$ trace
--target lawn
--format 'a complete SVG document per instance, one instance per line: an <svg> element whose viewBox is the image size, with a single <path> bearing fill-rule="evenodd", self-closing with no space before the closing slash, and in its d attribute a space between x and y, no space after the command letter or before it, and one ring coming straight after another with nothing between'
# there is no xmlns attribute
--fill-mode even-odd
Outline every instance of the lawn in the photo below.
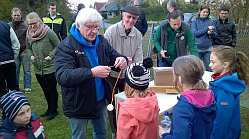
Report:
<svg viewBox="0 0 249 139"><path fill-rule="evenodd" d="M44 121L42 122L45 128L45 133L48 139L70 139L71 137L71 133L68 125L68 121L66 117L64 115L62 109L61 97L60 88L58 84L59 100L58 108L59 114L55 119L48 121ZM46 101L43 93L35 77L33 70L32 71L32 92L29 94L24 94L28 97L31 104L32 111L39 115L43 114L46 111L47 107ZM87 138L88 137L89 139L92 138L92 128L90 123L88 126ZM20 88L23 89L23 81L21 77L20 80ZM111 133L109 129L108 135L108 139L111 138ZM23 75L19 76L22 77L22 76Z"/></svg>

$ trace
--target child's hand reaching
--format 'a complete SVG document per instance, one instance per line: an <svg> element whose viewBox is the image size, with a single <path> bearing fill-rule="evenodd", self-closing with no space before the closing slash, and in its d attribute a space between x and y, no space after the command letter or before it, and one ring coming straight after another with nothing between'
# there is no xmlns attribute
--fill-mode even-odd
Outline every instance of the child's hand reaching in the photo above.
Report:
<svg viewBox="0 0 249 139"><path fill-rule="evenodd" d="M159 135L161 139L162 137L162 135L166 133L170 133L170 128L163 128L160 124L159 126Z"/></svg>

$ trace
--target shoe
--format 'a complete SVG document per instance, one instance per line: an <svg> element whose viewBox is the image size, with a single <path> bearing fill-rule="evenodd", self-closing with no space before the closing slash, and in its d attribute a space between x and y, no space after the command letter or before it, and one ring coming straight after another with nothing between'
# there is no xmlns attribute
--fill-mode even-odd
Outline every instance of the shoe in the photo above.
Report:
<svg viewBox="0 0 249 139"><path fill-rule="evenodd" d="M58 112L54 113L52 113L51 115L51 113L44 117L43 119L46 120L51 120L55 118L58 114Z"/></svg>
<svg viewBox="0 0 249 139"><path fill-rule="evenodd" d="M40 117L45 117L49 115L49 112L47 110L46 112L40 115Z"/></svg>
<svg viewBox="0 0 249 139"><path fill-rule="evenodd" d="M24 91L26 93L31 93L32 89L31 91L31 88L25 88Z"/></svg>

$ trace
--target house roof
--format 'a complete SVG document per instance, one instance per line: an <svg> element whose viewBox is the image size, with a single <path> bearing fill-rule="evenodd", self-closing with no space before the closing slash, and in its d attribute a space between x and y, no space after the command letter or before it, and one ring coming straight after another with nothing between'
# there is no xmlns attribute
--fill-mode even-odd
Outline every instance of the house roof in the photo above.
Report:
<svg viewBox="0 0 249 139"><path fill-rule="evenodd" d="M100 9L104 7L106 3L107 2L95 2L94 4L94 8L98 11L100 12Z"/></svg>

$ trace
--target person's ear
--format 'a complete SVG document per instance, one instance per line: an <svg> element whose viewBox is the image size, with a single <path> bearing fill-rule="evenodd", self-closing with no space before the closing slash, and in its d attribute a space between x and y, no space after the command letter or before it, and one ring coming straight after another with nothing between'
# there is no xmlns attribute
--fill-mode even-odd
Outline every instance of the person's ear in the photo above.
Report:
<svg viewBox="0 0 249 139"><path fill-rule="evenodd" d="M180 85L181 87L182 85L182 80L181 76L178 76L178 81Z"/></svg>
<svg viewBox="0 0 249 139"><path fill-rule="evenodd" d="M224 62L223 65L224 69L229 69L230 65L229 62Z"/></svg>

